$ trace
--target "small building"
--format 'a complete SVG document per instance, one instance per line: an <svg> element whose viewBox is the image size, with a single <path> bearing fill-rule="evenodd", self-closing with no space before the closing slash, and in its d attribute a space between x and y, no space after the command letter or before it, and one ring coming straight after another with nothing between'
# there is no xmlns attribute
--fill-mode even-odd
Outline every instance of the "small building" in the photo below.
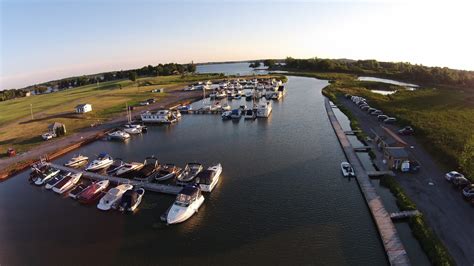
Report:
<svg viewBox="0 0 474 266"><path fill-rule="evenodd" d="M63 124L58 122L54 122L54 123L48 126L48 128L49 132L55 136L61 136L66 134L66 126Z"/></svg>
<svg viewBox="0 0 474 266"><path fill-rule="evenodd" d="M387 162L387 166L391 169L398 170L401 166L404 161L409 161L410 157L408 153L404 147L386 147L384 149L383 148L384 158Z"/></svg>
<svg viewBox="0 0 474 266"><path fill-rule="evenodd" d="M25 93L25 97L30 97L31 96L31 92L29 91L28 91Z"/></svg>
<svg viewBox="0 0 474 266"><path fill-rule="evenodd" d="M86 113L92 111L92 107L91 104L80 104L75 107L76 113Z"/></svg>

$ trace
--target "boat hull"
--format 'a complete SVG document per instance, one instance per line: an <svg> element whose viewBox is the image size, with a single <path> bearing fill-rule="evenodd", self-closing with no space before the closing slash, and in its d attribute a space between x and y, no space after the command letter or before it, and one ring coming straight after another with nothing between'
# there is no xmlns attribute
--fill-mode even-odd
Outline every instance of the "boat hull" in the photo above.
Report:
<svg viewBox="0 0 474 266"><path fill-rule="evenodd" d="M187 220L195 214L203 203L204 201L204 196L201 195L199 198L187 207L177 206L179 205L173 204L173 205L169 211L167 217L167 223L170 224L174 224L181 223Z"/></svg>

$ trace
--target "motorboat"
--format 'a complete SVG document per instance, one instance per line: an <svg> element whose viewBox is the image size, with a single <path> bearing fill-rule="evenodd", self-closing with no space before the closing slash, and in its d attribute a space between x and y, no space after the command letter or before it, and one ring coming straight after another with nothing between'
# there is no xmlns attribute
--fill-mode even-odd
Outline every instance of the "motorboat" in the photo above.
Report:
<svg viewBox="0 0 474 266"><path fill-rule="evenodd" d="M79 182L81 177L82 177L82 172L77 172L79 173L72 174L66 177L59 182L53 187L53 191L59 194L61 194L65 192L70 189Z"/></svg>
<svg viewBox="0 0 474 266"><path fill-rule="evenodd" d="M226 111L222 113L221 116L223 120L230 120L231 118L232 111Z"/></svg>
<svg viewBox="0 0 474 266"><path fill-rule="evenodd" d="M342 162L341 165L341 170L343 174L344 177L351 177L355 176L355 173L350 163L346 162Z"/></svg>
<svg viewBox="0 0 474 266"><path fill-rule="evenodd" d="M244 114L244 119L247 120L255 120L256 118L256 112L252 109L247 109Z"/></svg>
<svg viewBox="0 0 474 266"><path fill-rule="evenodd" d="M118 140L122 141L126 140L130 138L130 134L121 130L119 130L109 133L108 134L109 139L112 140Z"/></svg>
<svg viewBox="0 0 474 266"><path fill-rule="evenodd" d="M86 204L91 203L96 200L101 196L102 191L103 191L107 188L111 181L107 180L103 180L98 182L97 182L90 185L80 193L77 197L78 201L81 203Z"/></svg>
<svg viewBox="0 0 474 266"><path fill-rule="evenodd" d="M38 173L35 179L33 180L35 185L41 186L56 176L60 171L59 169L56 169L49 167L47 169L42 172L38 172Z"/></svg>
<svg viewBox="0 0 474 266"><path fill-rule="evenodd" d="M283 93L279 91L275 92L272 94L271 99L275 100L279 100L282 99L283 95Z"/></svg>
<svg viewBox="0 0 474 266"><path fill-rule="evenodd" d="M220 176L222 172L222 166L220 163L218 164L210 167L205 170L198 173L195 179L196 184L198 184L200 188L203 192L211 192L218 182Z"/></svg>
<svg viewBox="0 0 474 266"><path fill-rule="evenodd" d="M60 172L47 182L46 183L45 188L48 189L52 189L52 188L66 177L72 174L71 173L71 172L60 171Z"/></svg>
<svg viewBox="0 0 474 266"><path fill-rule="evenodd" d="M95 171L106 168L113 164L113 160L111 156L106 153L100 153L98 157L89 164L85 170L88 171Z"/></svg>
<svg viewBox="0 0 474 266"><path fill-rule="evenodd" d="M68 196L74 199L78 199L77 198L81 192L85 190L90 184L89 182L82 181L77 185L69 192Z"/></svg>
<svg viewBox="0 0 474 266"><path fill-rule="evenodd" d="M241 99L241 94L239 93L235 93L233 97L233 99L238 99L236 100Z"/></svg>
<svg viewBox="0 0 474 266"><path fill-rule="evenodd" d="M231 106L227 104L225 104L221 106L221 110L224 111L230 111L231 110Z"/></svg>
<svg viewBox="0 0 474 266"><path fill-rule="evenodd" d="M31 166L31 171L28 179L30 183L34 183L38 178L42 178L42 177L46 171L50 168L48 164L42 161L37 163L36 163Z"/></svg>
<svg viewBox="0 0 474 266"><path fill-rule="evenodd" d="M74 155L68 162L63 165L69 167L73 167L75 168L83 165L87 163L89 158L86 156L80 154L78 155Z"/></svg>
<svg viewBox="0 0 474 266"><path fill-rule="evenodd" d="M239 108L240 109L236 109L232 110L230 115L231 119L237 120L241 118L242 114L242 110Z"/></svg>
<svg viewBox="0 0 474 266"><path fill-rule="evenodd" d="M224 90L220 90L216 92L216 99L222 99L226 97L227 96L225 91Z"/></svg>
<svg viewBox="0 0 474 266"><path fill-rule="evenodd" d="M174 224L184 222L197 212L199 208L204 202L204 198L198 185L191 185L183 188L177 196L175 201L169 210L167 215L166 220L168 224Z"/></svg>
<svg viewBox="0 0 474 266"><path fill-rule="evenodd" d="M126 176L130 176L133 174L134 174L142 168L143 168L144 164L142 163L134 162L130 162L132 163L126 163L119 169L115 172L115 176L119 176L123 177Z"/></svg>
<svg viewBox="0 0 474 266"><path fill-rule="evenodd" d="M245 96L245 97L247 101L251 101L254 95L254 93L250 90L248 91L246 91Z"/></svg>
<svg viewBox="0 0 474 266"><path fill-rule="evenodd" d="M266 118L269 117L272 111L272 103L268 101L265 103L259 104L257 107L257 114L256 112L257 117L262 117Z"/></svg>
<svg viewBox="0 0 474 266"><path fill-rule="evenodd" d="M124 128L123 131L124 132L130 135L137 135L142 133L142 128L140 127L130 127L128 128Z"/></svg>
<svg viewBox="0 0 474 266"><path fill-rule="evenodd" d="M182 169L173 164L166 164L161 166L154 178L157 181L164 181L169 179L174 178L180 173Z"/></svg>
<svg viewBox="0 0 474 266"><path fill-rule="evenodd" d="M100 200L97 206L98 209L106 211L106 210L110 210L114 205L115 204L119 202L122 197L123 194L128 190L134 189L133 188L133 186L129 184L121 184L109 190Z"/></svg>
<svg viewBox="0 0 474 266"><path fill-rule="evenodd" d="M147 111L141 114L141 118L143 122L148 123L169 124L176 123L181 115L180 113L173 112L169 110L160 110L154 113Z"/></svg>
<svg viewBox="0 0 474 266"><path fill-rule="evenodd" d="M190 105L182 105L178 107L177 106L177 110L179 110L181 112L186 113L190 111L192 111L192 106Z"/></svg>
<svg viewBox="0 0 474 266"><path fill-rule="evenodd" d="M235 94L233 90L228 90L227 93L227 97L230 101L231 100L235 97Z"/></svg>
<svg viewBox="0 0 474 266"><path fill-rule="evenodd" d="M153 157L150 157L146 158L141 169L137 171L134 177L135 180L144 181L150 181L154 178L154 174L159 170L160 166L159 162L158 162L157 158Z"/></svg>
<svg viewBox="0 0 474 266"><path fill-rule="evenodd" d="M116 172L125 165L125 164L122 159L116 158L111 165L107 168L106 173L109 175L114 174Z"/></svg>
<svg viewBox="0 0 474 266"><path fill-rule="evenodd" d="M130 134L134 134L145 133L147 132L147 127L141 124L137 123L134 123L136 124L130 122L124 125L124 131ZM138 132L140 133L137 133Z"/></svg>
<svg viewBox="0 0 474 266"><path fill-rule="evenodd" d="M180 182L184 183L192 181L196 176L197 174L203 170L203 168L202 164L198 163L188 163L182 172L177 176L177 180Z"/></svg>
<svg viewBox="0 0 474 266"><path fill-rule="evenodd" d="M128 211L132 212L135 211L138 206L141 202L144 195L145 191L143 188L139 188L135 190L129 190L124 193L121 199L118 204L118 209L123 212L124 211Z"/></svg>

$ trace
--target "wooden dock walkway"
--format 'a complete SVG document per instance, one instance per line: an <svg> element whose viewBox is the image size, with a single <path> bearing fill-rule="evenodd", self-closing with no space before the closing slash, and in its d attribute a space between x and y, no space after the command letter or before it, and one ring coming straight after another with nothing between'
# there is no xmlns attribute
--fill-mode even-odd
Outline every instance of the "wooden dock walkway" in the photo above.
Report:
<svg viewBox="0 0 474 266"><path fill-rule="evenodd" d="M359 159L337 119L327 98L326 97L325 102L326 109L329 119L343 149L348 161L352 166L356 174L356 178L373 217L383 243L384 248L388 258L389 263L392 265L411 265L406 251L399 237L396 229L389 214L385 208L381 199L378 195Z"/></svg>
<svg viewBox="0 0 474 266"><path fill-rule="evenodd" d="M409 211L403 211L392 213L391 212L390 217L392 220L396 220L403 219L415 216L420 214L421 213L417 210L413 210Z"/></svg>
<svg viewBox="0 0 474 266"><path fill-rule="evenodd" d="M389 171L367 171L365 172L369 175L367 176L373 177L377 177L386 175L395 176L395 173L393 171L387 170Z"/></svg>
<svg viewBox="0 0 474 266"><path fill-rule="evenodd" d="M369 146L363 146L359 147L355 147L352 149L356 152L366 152L370 150L372 148Z"/></svg>
<svg viewBox="0 0 474 266"><path fill-rule="evenodd" d="M94 180L109 180L114 183L119 184L129 184L143 188L150 191L167 194L176 195L181 191L182 187L180 186L159 184L155 183L151 183L134 180L123 178L111 176L85 171L56 164L50 163L48 164L54 168L74 173L83 172L83 177Z"/></svg>

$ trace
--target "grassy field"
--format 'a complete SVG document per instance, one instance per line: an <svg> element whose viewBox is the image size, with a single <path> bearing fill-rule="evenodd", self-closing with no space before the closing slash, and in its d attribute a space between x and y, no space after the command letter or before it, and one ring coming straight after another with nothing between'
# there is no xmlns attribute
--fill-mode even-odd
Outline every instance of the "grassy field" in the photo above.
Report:
<svg viewBox="0 0 474 266"><path fill-rule="evenodd" d="M54 122L65 123L68 133L71 133L95 123L102 122L125 111L126 103L132 106L145 99L154 98L158 101L162 98L167 97L167 93L152 93L151 90L158 88L182 88L187 83L199 80L217 79L219 75L193 75L184 77L178 76L151 77L138 79L135 83L129 80L124 80L105 82L98 85L89 85L54 93L21 98L0 102L0 152L2 156L8 147L13 146L20 152L25 151L42 142L40 135L47 131L47 126ZM74 113L75 106L82 103L92 103L93 111L83 115L78 115ZM35 119L31 119L30 110L31 104Z"/></svg>
<svg viewBox="0 0 474 266"><path fill-rule="evenodd" d="M464 90L456 88L441 87L437 88L423 88L413 91L408 91L401 87L380 83L373 84L349 79L336 79L325 89L326 93L337 95L351 94L365 97L371 106L380 109L385 113L397 118L400 126L410 125L414 127L417 137L430 152L442 163L446 166L455 169L460 169L460 155L465 148L465 144L474 134L474 90ZM369 89L399 90L394 94L385 96L380 94L372 93ZM474 173L467 173L473 179Z"/></svg>

